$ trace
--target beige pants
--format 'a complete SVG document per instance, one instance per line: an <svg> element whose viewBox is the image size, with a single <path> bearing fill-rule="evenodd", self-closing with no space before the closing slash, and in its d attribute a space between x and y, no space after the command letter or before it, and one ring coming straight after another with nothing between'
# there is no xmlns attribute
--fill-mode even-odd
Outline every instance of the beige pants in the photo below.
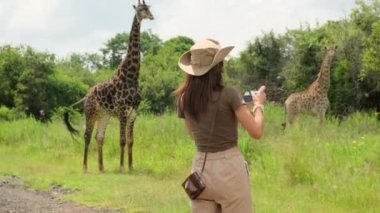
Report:
<svg viewBox="0 0 380 213"><path fill-rule="evenodd" d="M223 151L215 153L208 153L204 171L202 177L205 183L206 187L205 189L196 200L191 200L191 209L193 213L252 213L252 205L250 185L250 180L246 163L242 155L237 147L233 147L233 148ZM204 160L205 153L198 151L193 161L192 170L201 171Z"/></svg>

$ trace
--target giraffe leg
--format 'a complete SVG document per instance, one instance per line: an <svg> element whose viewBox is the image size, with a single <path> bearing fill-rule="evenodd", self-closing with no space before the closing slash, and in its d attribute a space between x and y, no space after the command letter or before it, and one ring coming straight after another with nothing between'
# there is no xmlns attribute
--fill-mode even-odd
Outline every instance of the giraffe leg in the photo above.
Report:
<svg viewBox="0 0 380 213"><path fill-rule="evenodd" d="M119 119L120 121L120 172L124 172L124 153L126 142L126 127L127 119L125 115L121 115Z"/></svg>
<svg viewBox="0 0 380 213"><path fill-rule="evenodd" d="M283 125L283 129L288 128L292 125L296 117L297 113L296 107L296 103L293 96L291 95L285 102L284 106L285 110L285 122L281 125Z"/></svg>
<svg viewBox="0 0 380 213"><path fill-rule="evenodd" d="M289 105L286 109L286 122L285 126L288 127L290 127L294 122L296 118L297 113L296 113L295 109L290 106Z"/></svg>
<svg viewBox="0 0 380 213"><path fill-rule="evenodd" d="M109 120L110 116L108 114L104 113L99 117L97 124L97 130L96 139L97 143L98 159L98 165L99 171L103 172L104 171L103 158L103 145L105 133Z"/></svg>
<svg viewBox="0 0 380 213"><path fill-rule="evenodd" d="M284 105L284 122L281 124L283 128L284 131L286 127L287 117L287 112L286 105Z"/></svg>
<svg viewBox="0 0 380 213"><path fill-rule="evenodd" d="M290 114L288 117L288 118L287 122L289 126L293 124L295 120L296 117L295 114Z"/></svg>
<svg viewBox="0 0 380 213"><path fill-rule="evenodd" d="M325 116L329 106L329 101L327 97L326 97L324 101L326 104L324 105L319 113L320 124L322 125L323 124L325 120Z"/></svg>
<svg viewBox="0 0 380 213"><path fill-rule="evenodd" d="M320 125L322 125L324 123L325 117L325 113L326 112L322 111L318 113L318 116L320 121Z"/></svg>
<svg viewBox="0 0 380 213"><path fill-rule="evenodd" d="M128 153L128 166L129 170L132 170L133 168L133 148L134 136L133 138L134 123L137 117L137 113L135 109L131 109L131 110L128 116L127 123L127 135Z"/></svg>
<svg viewBox="0 0 380 213"><path fill-rule="evenodd" d="M91 137L96 120L96 115L94 114L86 114L86 128L84 136L85 144L84 153L83 168L83 172L86 173L88 168L87 167L87 161L89 145L91 140Z"/></svg>

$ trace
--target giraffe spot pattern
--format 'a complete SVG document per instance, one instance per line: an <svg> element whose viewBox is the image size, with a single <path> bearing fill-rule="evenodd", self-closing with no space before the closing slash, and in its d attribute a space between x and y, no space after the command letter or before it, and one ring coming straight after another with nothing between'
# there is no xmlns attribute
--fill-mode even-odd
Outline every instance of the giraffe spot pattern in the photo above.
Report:
<svg viewBox="0 0 380 213"><path fill-rule="evenodd" d="M83 168L87 171L87 146L90 142L92 130L97 119L102 119L103 113L118 115L120 122L120 135L121 145L125 147L128 138L128 146L132 148L133 139L133 135L130 134L133 132L133 123L136 116L135 110L141 99L140 93L137 87L138 85L138 73L140 66L140 37L140 23L143 18L152 18L149 8L143 0L143 4L139 4L132 25L132 29L130 33L130 39L128 45L127 55L121 63L111 81L100 83L92 87L88 93L84 102L86 119L86 129L85 138L86 144ZM124 168L124 156L120 156L121 162L119 167ZM130 111L127 109L132 109L131 117L127 120L126 113ZM126 139L126 129L130 133ZM102 162L101 164L99 160L99 168L103 168ZM132 160L129 165L131 168ZM132 155L128 156L132 159Z"/></svg>
<svg viewBox="0 0 380 213"><path fill-rule="evenodd" d="M294 120L297 114L301 112L309 112L320 115L321 123L329 104L327 94L330 84L330 66L332 57L335 53L336 45L331 45L333 46L327 48L327 54L322 62L320 70L318 74L318 78L310 85L308 89L302 92L292 94L286 99L285 103L285 107L287 115L286 122L287 124L291 124Z"/></svg>

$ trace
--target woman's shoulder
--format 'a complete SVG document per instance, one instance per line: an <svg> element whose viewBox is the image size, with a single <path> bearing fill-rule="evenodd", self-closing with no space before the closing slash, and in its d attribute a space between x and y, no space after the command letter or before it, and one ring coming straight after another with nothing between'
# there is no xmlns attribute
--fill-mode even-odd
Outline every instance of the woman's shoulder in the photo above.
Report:
<svg viewBox="0 0 380 213"><path fill-rule="evenodd" d="M243 103L242 98L242 97L239 92L237 88L229 86L228 87L224 87L223 96L224 101L229 105L232 106L232 109L235 110Z"/></svg>
<svg viewBox="0 0 380 213"><path fill-rule="evenodd" d="M237 88L230 86L225 86L223 90L223 93L227 96L235 96L239 94L239 92Z"/></svg>

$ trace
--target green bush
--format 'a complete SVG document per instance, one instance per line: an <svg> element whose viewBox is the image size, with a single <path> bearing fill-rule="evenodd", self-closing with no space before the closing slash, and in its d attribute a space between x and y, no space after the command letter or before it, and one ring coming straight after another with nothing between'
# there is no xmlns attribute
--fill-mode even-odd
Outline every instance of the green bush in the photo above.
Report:
<svg viewBox="0 0 380 213"><path fill-rule="evenodd" d="M26 118L26 114L20 111L15 108L10 109L4 106L0 106L0 121L10 121L20 119Z"/></svg>

